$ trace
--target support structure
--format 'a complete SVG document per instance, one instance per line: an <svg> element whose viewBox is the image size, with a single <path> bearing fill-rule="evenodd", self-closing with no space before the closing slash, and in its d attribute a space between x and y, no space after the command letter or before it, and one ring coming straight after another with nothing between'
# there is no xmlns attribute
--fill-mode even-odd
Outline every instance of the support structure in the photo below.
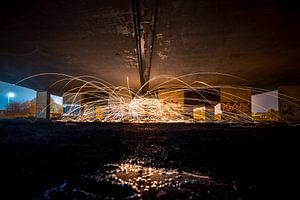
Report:
<svg viewBox="0 0 300 200"><path fill-rule="evenodd" d="M50 93L46 91L41 91L43 92L37 92L36 103L36 117L40 119L49 119L50 117Z"/></svg>
<svg viewBox="0 0 300 200"><path fill-rule="evenodd" d="M229 119L230 121L235 114L237 118L237 119L246 117L250 119L251 119L251 89L241 88L221 88L220 93L221 110L223 114L222 115L222 119L223 119L227 120L226 115L227 113L229 117L228 121Z"/></svg>
<svg viewBox="0 0 300 200"><path fill-rule="evenodd" d="M75 116L79 116L83 109L82 104L82 94L80 93L76 93L68 92L63 94L63 116L67 116L69 117Z"/></svg>
<svg viewBox="0 0 300 200"><path fill-rule="evenodd" d="M183 120L184 116L184 91L183 89L167 88L160 88L157 95L159 100L164 108L165 109L166 109L168 114L169 120Z"/></svg>
<svg viewBox="0 0 300 200"><path fill-rule="evenodd" d="M185 91L184 96L184 103L189 106L184 106L184 114L188 120L191 116L195 121L210 121L214 120L214 106L218 104L220 101L219 89L200 89L196 90L193 90Z"/></svg>
<svg viewBox="0 0 300 200"><path fill-rule="evenodd" d="M140 77L140 81L142 89L141 90L142 94L144 94L148 91L149 87L149 83L148 82L150 78L151 63L152 57L153 44L155 28L156 21L157 5L157 0L132 0L132 9L134 21L134 26L136 42L136 50L138 59L138 64Z"/></svg>
<svg viewBox="0 0 300 200"><path fill-rule="evenodd" d="M282 86L278 88L278 97L279 115L281 120L294 121L300 121L300 86Z"/></svg>

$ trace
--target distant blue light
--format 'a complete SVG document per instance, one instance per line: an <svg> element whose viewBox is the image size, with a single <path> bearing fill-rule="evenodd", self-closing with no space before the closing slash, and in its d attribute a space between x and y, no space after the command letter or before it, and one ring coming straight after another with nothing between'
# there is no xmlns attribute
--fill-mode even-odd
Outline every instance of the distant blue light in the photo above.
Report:
<svg viewBox="0 0 300 200"><path fill-rule="evenodd" d="M6 95L10 98L11 98L15 97L15 93L11 92L10 92Z"/></svg>
<svg viewBox="0 0 300 200"><path fill-rule="evenodd" d="M0 81L0 110L5 110L8 103L8 99L9 101L10 102L21 102L30 101L36 98L36 91L23 87L15 85Z"/></svg>

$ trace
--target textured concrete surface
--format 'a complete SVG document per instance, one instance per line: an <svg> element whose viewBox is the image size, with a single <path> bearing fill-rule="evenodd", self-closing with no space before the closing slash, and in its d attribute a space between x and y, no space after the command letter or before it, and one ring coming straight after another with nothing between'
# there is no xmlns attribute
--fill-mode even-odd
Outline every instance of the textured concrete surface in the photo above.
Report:
<svg viewBox="0 0 300 200"><path fill-rule="evenodd" d="M281 86L283 87L279 87L278 92L279 98L278 102L279 108L279 114L282 120L293 121L300 121L300 104L299 106L300 100L300 86Z"/></svg>
<svg viewBox="0 0 300 200"><path fill-rule="evenodd" d="M240 1L232 0L211 1L197 0L159 0L154 41L152 67L150 76L165 74L179 75L204 71L227 73L242 77L251 82L246 82L233 78L216 75L200 75L188 78L188 81L197 80L206 81L212 84L235 84L252 85L269 88L275 88L280 85L289 84L299 84L300 44L299 6L293 0L244 0ZM0 80L13 83L30 75L43 72L58 72L73 75L93 75L118 85L126 86L126 78L129 77L131 87L135 88L139 87L139 77L136 57L131 4L130 0L75 1L65 0L52 0L24 1L10 0L3 3L0 9ZM33 79L22 83L28 87L45 90L58 77L52 76ZM51 88L55 94L61 92L61 85Z"/></svg>
<svg viewBox="0 0 300 200"><path fill-rule="evenodd" d="M36 117L38 118L45 119L49 119L50 115L50 93L48 92L37 92L36 103Z"/></svg>

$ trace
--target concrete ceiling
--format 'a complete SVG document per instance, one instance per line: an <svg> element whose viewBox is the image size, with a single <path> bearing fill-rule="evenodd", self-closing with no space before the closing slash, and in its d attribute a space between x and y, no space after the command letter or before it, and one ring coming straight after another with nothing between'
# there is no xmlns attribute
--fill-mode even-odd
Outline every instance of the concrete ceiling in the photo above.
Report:
<svg viewBox="0 0 300 200"><path fill-rule="evenodd" d="M173 0L159 0L158 5L152 56L151 77L163 74L180 75L199 72L210 72L227 73L247 79L251 82L241 82L236 79L221 76L203 75L193 76L187 80L199 80L214 84L249 84L253 86L272 87L287 84L299 84L300 68L300 19L299 6L292 1L280 0ZM139 88L139 70L137 65L136 44L134 33L132 9L130 0L31 0L24 1L14 0L8 0L0 6L0 80L13 83L21 79L38 73L55 72L73 75L92 75L106 80L116 85L125 85L128 76L131 87ZM26 81L22 85L39 90L46 90L50 84L59 77L47 76ZM60 86L52 89L56 94L62 91Z"/></svg>

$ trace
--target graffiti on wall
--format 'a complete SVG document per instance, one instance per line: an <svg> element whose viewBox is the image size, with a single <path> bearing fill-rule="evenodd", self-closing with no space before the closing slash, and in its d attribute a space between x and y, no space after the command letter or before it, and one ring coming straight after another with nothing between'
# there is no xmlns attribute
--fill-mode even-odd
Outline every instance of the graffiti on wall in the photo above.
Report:
<svg viewBox="0 0 300 200"><path fill-rule="evenodd" d="M240 113L250 113L250 103L240 102L224 102L226 103L222 103L221 106L222 112Z"/></svg>
<svg viewBox="0 0 300 200"><path fill-rule="evenodd" d="M300 113L300 108L294 105L292 105L288 103L282 103L281 106L281 115L290 116L298 117L299 119Z"/></svg>

